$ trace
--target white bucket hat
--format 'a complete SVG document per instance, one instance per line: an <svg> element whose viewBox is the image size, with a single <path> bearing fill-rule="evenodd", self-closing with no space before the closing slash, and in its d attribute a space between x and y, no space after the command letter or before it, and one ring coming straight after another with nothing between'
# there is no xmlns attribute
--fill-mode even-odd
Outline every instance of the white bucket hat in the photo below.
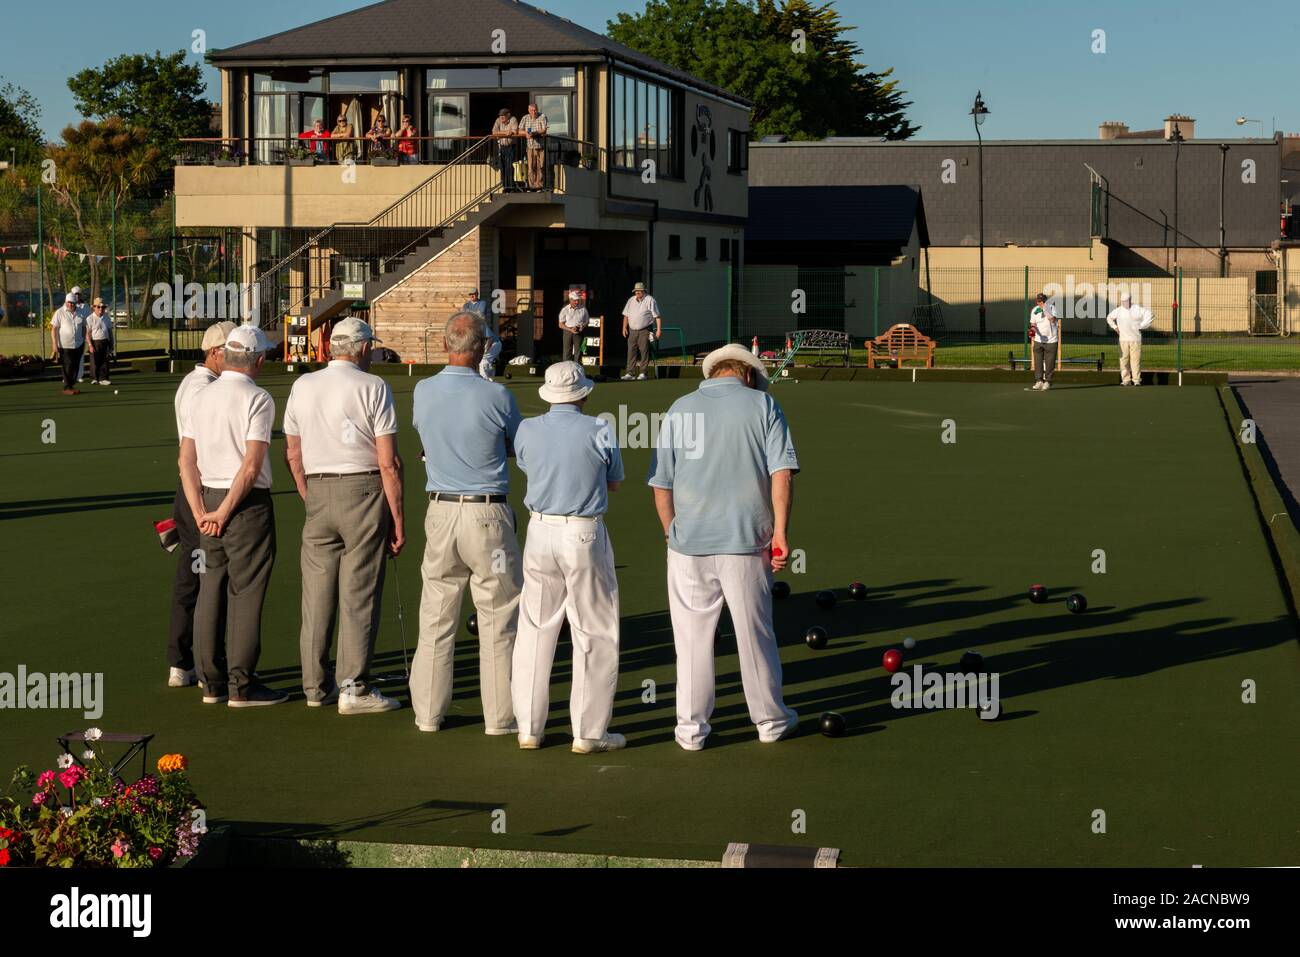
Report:
<svg viewBox="0 0 1300 957"><path fill-rule="evenodd" d="M575 403L585 398L593 391L595 383L587 377L579 365L571 360L550 365L546 370L544 385L539 388L539 396L545 401L552 404Z"/></svg>
<svg viewBox="0 0 1300 957"><path fill-rule="evenodd" d="M709 378L713 369L718 363L729 360L740 361L755 371L755 388L760 391L767 391L769 384L767 370L759 358L753 355L750 349L738 344L728 344L710 353L706 358L703 365L703 371L705 379Z"/></svg>

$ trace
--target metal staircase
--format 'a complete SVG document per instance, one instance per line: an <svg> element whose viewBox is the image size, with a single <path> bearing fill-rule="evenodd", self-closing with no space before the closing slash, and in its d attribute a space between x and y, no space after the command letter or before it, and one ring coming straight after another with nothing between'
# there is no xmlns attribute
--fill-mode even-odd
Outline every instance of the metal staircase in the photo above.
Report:
<svg viewBox="0 0 1300 957"><path fill-rule="evenodd" d="M344 282L363 283L367 302L376 298L482 222L502 202L548 202L544 194L501 194L500 173L487 162L494 146L491 138L485 136L367 223L339 222L317 233L256 278L261 325L274 329L284 315L310 316L314 324L332 316L353 300L343 298Z"/></svg>

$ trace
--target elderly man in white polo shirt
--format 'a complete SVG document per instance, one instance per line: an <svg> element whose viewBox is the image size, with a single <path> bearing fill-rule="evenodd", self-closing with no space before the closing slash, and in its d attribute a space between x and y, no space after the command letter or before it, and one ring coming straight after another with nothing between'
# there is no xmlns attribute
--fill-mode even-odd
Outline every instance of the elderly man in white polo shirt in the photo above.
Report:
<svg viewBox="0 0 1300 957"><path fill-rule="evenodd" d="M657 302L648 292L644 283L637 282L635 286L633 295L626 303L623 312L623 333L628 342L627 368L622 380L645 380L650 358L650 346L652 338L657 339L662 336L662 319Z"/></svg>
<svg viewBox="0 0 1300 957"><path fill-rule="evenodd" d="M275 522L271 492L272 470L268 454L276 411L270 394L255 384L270 344L260 328L245 325L231 331L225 347L224 368L219 378L196 395L184 427L180 464L187 499L197 519L204 565L195 615L195 634L199 679L204 687L204 703L246 708L279 704L289 699L286 693L269 689L256 680L262 609L276 554ZM219 631L223 598L226 610L225 635ZM228 669L218 654L223 641Z"/></svg>
<svg viewBox="0 0 1300 957"><path fill-rule="evenodd" d="M309 708L338 703L339 715L378 713L400 709L401 703L383 695L368 682L379 624L387 553L397 556L404 545L402 464L396 449L397 419L392 390L385 381L369 372L375 340L370 324L354 317L335 324L329 341L332 360L325 369L300 377L292 387L284 418L288 464L307 511L301 546L302 618L300 642L304 690ZM339 621L338 668L332 672L328 658L336 614Z"/></svg>
<svg viewBox="0 0 1300 957"><path fill-rule="evenodd" d="M574 752L585 754L624 748L624 735L608 732L617 682L619 646L619 603L613 551L603 517L608 507L608 493L620 489L625 474L620 451L607 422L582 413L594 385L577 363L565 361L548 367L539 395L552 406L547 414L521 422L514 442L518 466L529 477L525 504L532 515L523 556L523 584L513 662L512 693L521 749L530 750L542 746L549 703L549 685L557 641L564 621L569 620L573 648L570 711Z"/></svg>
<svg viewBox="0 0 1300 957"><path fill-rule="evenodd" d="M172 590L168 652L169 670L168 687L189 687L196 683L194 648L194 616L201 580L195 569L195 553L200 547L200 535L195 516L190 507L182 482L179 478L172 514L179 540L178 559ZM224 368L224 354L227 337L236 327L233 322L220 322L206 329L201 345L205 360L182 379L174 400L178 444L183 444L186 423L192 411L193 399L205 388L217 380ZM219 630L225 631L223 619Z"/></svg>
<svg viewBox="0 0 1300 957"><path fill-rule="evenodd" d="M1120 352L1120 369L1123 386L1141 386L1141 365L1142 333L1154 323L1154 313L1142 306L1133 304L1131 296L1126 292L1122 297L1120 307L1112 311L1107 317L1107 325L1119 336Z"/></svg>
<svg viewBox="0 0 1300 957"><path fill-rule="evenodd" d="M571 290L568 297L568 302L559 315L559 325L563 335L562 361L570 361L581 365L581 349L582 341L590 321L589 313L582 301L582 293L578 290Z"/></svg>
<svg viewBox="0 0 1300 957"><path fill-rule="evenodd" d="M79 391L74 387L78 381L78 373L84 354L87 326L86 321L77 306L75 294L69 292L62 307L55 311L50 322L51 346L53 356L60 362L64 395L76 395Z"/></svg>
<svg viewBox="0 0 1300 957"><path fill-rule="evenodd" d="M688 752L701 750L711 730L710 719L715 702L714 645L717 622L725 602L735 628L744 695L761 743L773 743L793 734L798 716L782 699L782 670L772 618L772 573L785 567L790 552L787 538L798 459L782 409L767 393L767 374L761 362L742 346L732 344L710 353L704 364L705 383L673 404L665 417L652 458L649 480L668 545L668 596L677 657L677 743Z"/></svg>
<svg viewBox="0 0 1300 957"><path fill-rule="evenodd" d="M109 377L111 356L113 351L113 330L112 319L107 313L107 306L102 298L97 297L93 301L90 314L87 320L88 340L93 362L93 380L97 385L106 386L112 384Z"/></svg>

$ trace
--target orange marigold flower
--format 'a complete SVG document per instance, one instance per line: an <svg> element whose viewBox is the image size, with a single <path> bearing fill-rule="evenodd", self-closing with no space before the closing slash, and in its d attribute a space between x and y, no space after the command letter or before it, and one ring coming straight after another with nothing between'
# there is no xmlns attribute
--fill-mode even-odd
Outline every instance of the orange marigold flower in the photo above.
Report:
<svg viewBox="0 0 1300 957"><path fill-rule="evenodd" d="M160 773L166 774L186 770L188 766L188 761L184 755L180 754L169 754L161 757L157 763L157 767Z"/></svg>

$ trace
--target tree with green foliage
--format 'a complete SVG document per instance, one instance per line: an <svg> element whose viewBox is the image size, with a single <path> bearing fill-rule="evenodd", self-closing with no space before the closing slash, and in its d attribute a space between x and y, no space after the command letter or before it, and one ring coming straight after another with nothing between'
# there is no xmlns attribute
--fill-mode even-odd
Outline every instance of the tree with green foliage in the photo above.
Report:
<svg viewBox="0 0 1300 957"><path fill-rule="evenodd" d="M143 127L129 125L120 118L112 117L101 122L87 120L63 130L63 145L49 147L48 156L53 162L53 181L50 186L59 207L69 215L81 248L88 254L91 295L98 295L100 288L99 265L96 257L110 252L106 226L117 216L132 197L148 189L159 177L163 169L163 154L149 140L149 135Z"/></svg>
<svg viewBox="0 0 1300 957"><path fill-rule="evenodd" d="M180 138L209 136L213 105L206 99L201 66L189 60L184 50L171 54L128 54L113 58L102 66L81 71L67 81L82 116L102 120L117 116L128 126L144 129L148 143L167 158L176 154Z"/></svg>
<svg viewBox="0 0 1300 957"><path fill-rule="evenodd" d="M754 137L783 133L794 139L819 139L829 136L866 136L900 141L919 131L905 118L906 102L891 69L872 71L859 61L863 50L846 35L854 28L843 23L831 3L816 5L806 0L649 0L642 14L621 14L606 27L611 39L754 102L750 128Z"/></svg>
<svg viewBox="0 0 1300 957"><path fill-rule="evenodd" d="M14 162L19 165L35 162L39 159L43 148L44 138L40 125L41 109L33 95L26 90L6 82L0 89L0 160Z"/></svg>

